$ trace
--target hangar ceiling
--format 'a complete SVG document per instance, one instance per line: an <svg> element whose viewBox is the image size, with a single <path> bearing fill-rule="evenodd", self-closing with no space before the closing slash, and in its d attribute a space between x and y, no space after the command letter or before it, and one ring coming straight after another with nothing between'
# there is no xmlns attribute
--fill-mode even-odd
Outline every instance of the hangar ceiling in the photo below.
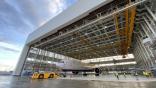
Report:
<svg viewBox="0 0 156 88"><path fill-rule="evenodd" d="M138 22L136 21L137 17L137 14L139 14L142 12L137 11L142 2L146 1L144 0L140 0L136 1L132 0L122 0L114 0L114 1L92 12L87 16L61 29L55 33L50 35L31 45L31 47L39 48L42 49L56 53L74 58L79 60L86 59L97 58L110 56L121 55L124 57L129 53L131 53L133 49L133 41L132 43L133 37L133 32L136 26L135 22Z"/></svg>

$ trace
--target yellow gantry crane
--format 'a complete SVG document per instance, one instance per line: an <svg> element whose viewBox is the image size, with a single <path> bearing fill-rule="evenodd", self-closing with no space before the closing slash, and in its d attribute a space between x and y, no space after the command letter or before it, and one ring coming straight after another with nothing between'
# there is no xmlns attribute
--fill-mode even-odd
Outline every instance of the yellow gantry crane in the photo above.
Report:
<svg viewBox="0 0 156 88"><path fill-rule="evenodd" d="M119 35L119 37L123 36L127 39L123 40L121 40L121 44L120 47L121 53L125 59L125 55L129 54L128 53L128 50L131 44L132 39L132 35L134 28L134 24L136 13L136 6L132 6L134 7L129 8L124 11L123 15L125 18L125 23L124 21L125 25L123 28L125 28L121 30L121 28L119 28L119 24L120 24L118 20L118 17L122 14L115 14L114 17L115 26L117 35ZM130 3L125 6L127 6L132 3L131 2L130 0L128 2Z"/></svg>

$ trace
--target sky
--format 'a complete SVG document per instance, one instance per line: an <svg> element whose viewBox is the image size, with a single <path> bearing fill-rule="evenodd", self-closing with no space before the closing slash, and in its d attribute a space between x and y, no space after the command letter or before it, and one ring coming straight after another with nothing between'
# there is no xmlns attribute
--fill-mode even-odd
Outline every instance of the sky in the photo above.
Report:
<svg viewBox="0 0 156 88"><path fill-rule="evenodd" d="M18 61L20 54L25 43L26 39L28 35L39 27L43 25L48 21L68 7L72 5L77 1L75 0L1 0L0 3L0 70L5 69L14 69Z"/></svg>

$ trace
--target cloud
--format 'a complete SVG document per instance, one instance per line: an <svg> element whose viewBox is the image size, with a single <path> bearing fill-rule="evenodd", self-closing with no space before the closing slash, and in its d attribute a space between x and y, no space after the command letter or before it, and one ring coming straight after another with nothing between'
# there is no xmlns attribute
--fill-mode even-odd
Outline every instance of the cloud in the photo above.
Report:
<svg viewBox="0 0 156 88"><path fill-rule="evenodd" d="M0 41L6 42L8 43L19 44L23 44L25 40L29 33L33 30L33 26L31 26L27 20L22 17L16 8L9 3L4 0L1 0L0 3L0 28L1 26L0 31Z"/></svg>
<svg viewBox="0 0 156 88"><path fill-rule="evenodd" d="M0 42L0 49L2 49L6 51L15 52L16 53L21 51L22 47L20 47L10 44L4 42Z"/></svg>
<svg viewBox="0 0 156 88"><path fill-rule="evenodd" d="M0 3L0 44L0 64L2 63L9 64L13 62L15 64L16 64L23 46L29 33L30 33L35 30L40 26L42 25L61 12L65 9L70 5L75 2L77 1L75 0L1 0Z"/></svg>
<svg viewBox="0 0 156 88"><path fill-rule="evenodd" d="M17 50L5 47L1 47L0 45L0 48L7 51L13 52L17 53L15 52L20 52Z"/></svg>
<svg viewBox="0 0 156 88"><path fill-rule="evenodd" d="M61 12L69 6L75 2L77 1L75 0L6 0L8 4L9 3L11 6L15 6L14 7L18 12L19 13L26 19L27 19L28 23L33 24L35 27L36 28L40 26L44 23L46 22Z"/></svg>
<svg viewBox="0 0 156 88"><path fill-rule="evenodd" d="M42 24L46 22L50 19L55 16L62 11L67 7L66 0L12 0L14 1L14 5L16 5L16 9L17 8L21 8L17 10L23 15L21 16L23 16L28 20L30 21L28 22L32 22L30 23L38 27L42 25ZM18 4L18 7L17 6Z"/></svg>
<svg viewBox="0 0 156 88"><path fill-rule="evenodd" d="M9 44L4 42L0 42L0 65L4 64L2 65L8 65L13 67L13 69L16 65L21 52L22 48L21 46L13 45L14 44ZM0 68L1 70L1 66Z"/></svg>
<svg viewBox="0 0 156 88"><path fill-rule="evenodd" d="M28 34L37 29L37 28L45 23L58 14L68 7L70 5L76 1L77 0L1 0L0 3L0 28L1 26L0 33L0 41L5 41L8 43L20 44L24 44L25 41L28 35Z"/></svg>
<svg viewBox="0 0 156 88"><path fill-rule="evenodd" d="M15 7L10 4L4 0L2 0L0 3L0 21L1 19L0 24L2 26L1 30L5 30L6 28L10 28L7 30L11 30L14 29L20 33L25 34L30 30L32 29L28 28L31 26L29 25L28 24L25 20L27 20L23 18ZM22 30L25 29L26 29L26 28L23 27L27 27L27 28L27 30Z"/></svg>

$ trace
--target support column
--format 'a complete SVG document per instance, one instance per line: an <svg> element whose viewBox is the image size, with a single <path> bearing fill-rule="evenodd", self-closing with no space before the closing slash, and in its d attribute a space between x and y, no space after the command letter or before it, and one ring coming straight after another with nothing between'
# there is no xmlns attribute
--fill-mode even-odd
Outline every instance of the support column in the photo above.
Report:
<svg viewBox="0 0 156 88"><path fill-rule="evenodd" d="M13 73L14 76L20 76L24 66L24 64L26 60L26 58L30 48L29 46L25 45L23 49L18 62L15 70Z"/></svg>

